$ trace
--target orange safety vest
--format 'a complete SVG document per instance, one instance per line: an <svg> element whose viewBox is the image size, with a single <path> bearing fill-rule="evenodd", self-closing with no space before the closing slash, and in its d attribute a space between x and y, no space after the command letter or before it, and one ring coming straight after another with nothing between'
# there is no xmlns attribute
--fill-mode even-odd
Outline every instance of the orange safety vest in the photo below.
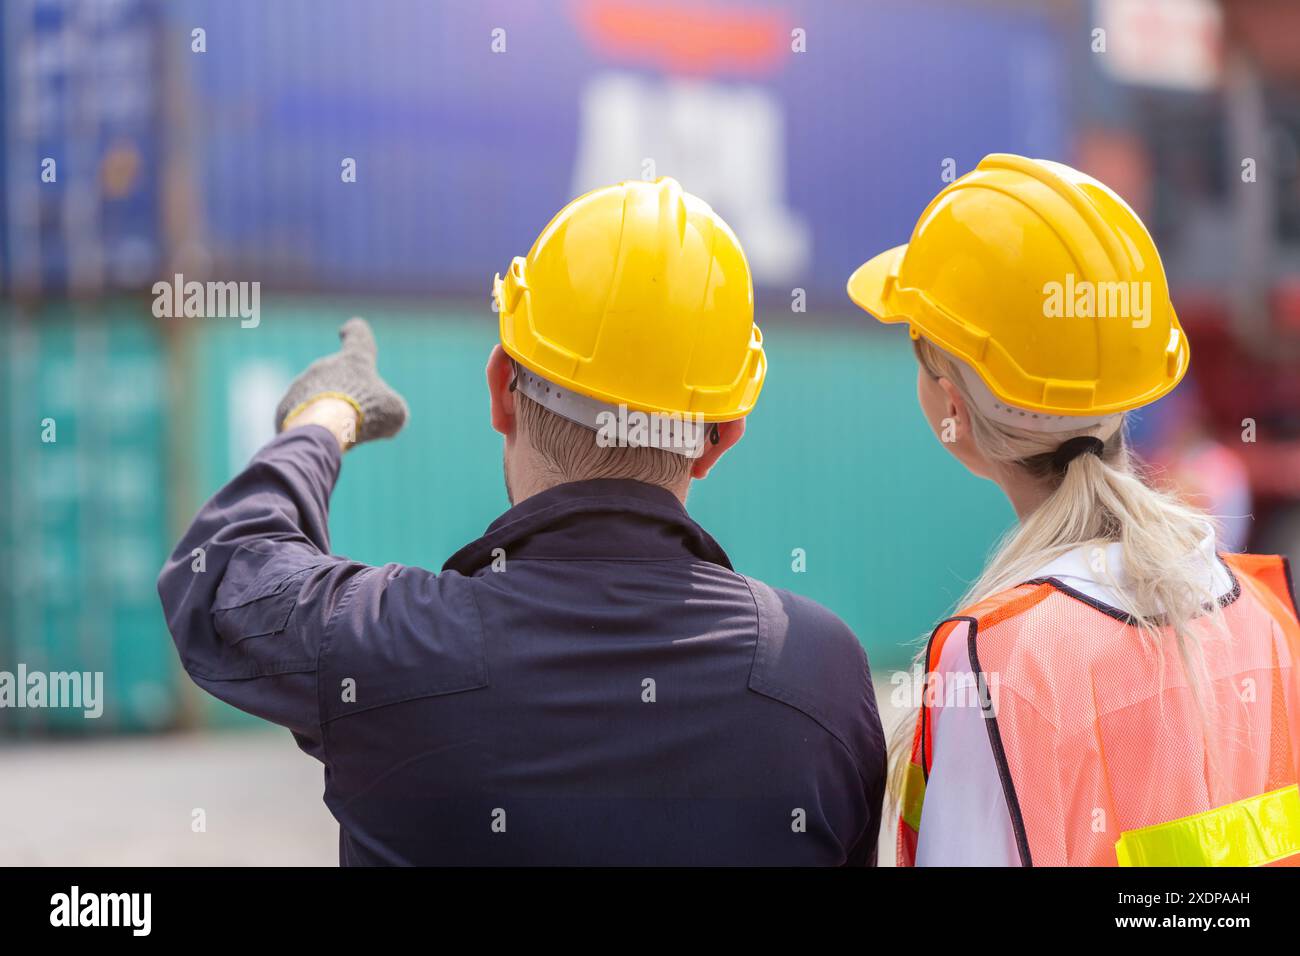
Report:
<svg viewBox="0 0 1300 956"><path fill-rule="evenodd" d="M898 864L914 865L936 716L932 679L946 639L964 623L976 704L982 709L1023 865L1300 865L1300 626L1286 559L1274 556L1222 555L1235 585L1221 601L1227 635L1208 634L1201 643L1205 667L1194 688L1188 681L1172 633L1166 630L1163 659L1147 648L1133 619L1051 579L1031 581L995 596L938 625L926 649L926 682L901 804Z"/></svg>

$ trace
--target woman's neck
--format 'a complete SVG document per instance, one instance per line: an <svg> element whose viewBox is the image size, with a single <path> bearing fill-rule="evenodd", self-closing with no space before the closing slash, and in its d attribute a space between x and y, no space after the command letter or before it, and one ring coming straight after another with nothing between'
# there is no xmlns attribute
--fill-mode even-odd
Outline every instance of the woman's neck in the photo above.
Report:
<svg viewBox="0 0 1300 956"><path fill-rule="evenodd" d="M1049 498L1053 490L1047 483L1032 477L1019 468L1013 468L993 478L1009 500L1018 518L1022 523Z"/></svg>

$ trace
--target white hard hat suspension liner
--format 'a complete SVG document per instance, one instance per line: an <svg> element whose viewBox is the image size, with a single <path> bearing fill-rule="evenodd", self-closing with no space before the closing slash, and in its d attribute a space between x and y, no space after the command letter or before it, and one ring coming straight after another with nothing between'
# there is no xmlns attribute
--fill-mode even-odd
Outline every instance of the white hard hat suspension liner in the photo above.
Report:
<svg viewBox="0 0 1300 956"><path fill-rule="evenodd" d="M585 428L598 432L610 421L618 421L620 415L632 414L627 408L607 403L557 385L515 361L516 386L520 392L550 411ZM642 443L634 440L635 436L630 428L627 435L626 447L653 447L689 458L699 458L711 427L708 423L688 417L663 415L665 419L672 419L664 425L681 438L681 442L658 443L652 440ZM649 433L652 438L661 432L652 428ZM640 413L648 416L653 413Z"/></svg>

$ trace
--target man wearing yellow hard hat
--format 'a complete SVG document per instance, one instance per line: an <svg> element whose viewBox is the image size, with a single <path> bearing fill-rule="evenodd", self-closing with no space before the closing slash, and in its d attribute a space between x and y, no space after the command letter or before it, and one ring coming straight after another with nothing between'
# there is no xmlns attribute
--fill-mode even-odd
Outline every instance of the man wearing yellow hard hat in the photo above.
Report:
<svg viewBox="0 0 1300 956"><path fill-rule="evenodd" d="M927 865L1256 865L1300 863L1300 631L1288 567L1281 557L1219 553L1212 519L1144 483L1125 440L1125 415L1173 390L1188 368L1190 348L1173 309L1158 252L1138 216L1108 187L1060 163L990 154L973 171L942 190L922 213L908 243L868 260L848 280L849 297L882 323L906 323L917 347L919 404L928 423L958 462L1003 489L1019 518L951 618L936 627L919 659L927 679L924 706L894 743L899 863Z"/></svg>
<svg viewBox="0 0 1300 956"><path fill-rule="evenodd" d="M159 588L171 632L192 679L223 700L292 729L300 746L327 765L325 801L341 825L340 859L347 864L874 864L884 782L884 745L865 654L851 630L823 607L735 572L722 548L684 509L688 492L741 439L767 370L747 263L733 232L705 203L665 179L600 188L567 205L493 285L501 336L487 363L490 422L504 436L504 470L512 507L436 572L397 565L368 567L329 552L327 506L347 446L397 433L407 418L406 404L378 377L375 339L362 319L343 326L341 352L317 361L293 383L276 413L280 435L202 509L161 574Z"/></svg>

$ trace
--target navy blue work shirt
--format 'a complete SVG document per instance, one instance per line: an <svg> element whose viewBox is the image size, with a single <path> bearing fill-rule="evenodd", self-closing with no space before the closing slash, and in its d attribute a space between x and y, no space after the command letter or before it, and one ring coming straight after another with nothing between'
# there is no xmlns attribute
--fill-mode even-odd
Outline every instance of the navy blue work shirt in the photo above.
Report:
<svg viewBox="0 0 1300 956"><path fill-rule="evenodd" d="M325 764L325 801L339 823L342 864L498 864L801 865L874 864L884 779L884 747L866 657L850 628L820 605L735 573L721 548L665 489L627 479L566 483L529 498L494 521L484 536L453 555L440 573L402 565L367 566L330 553L326 511L342 458L334 437L316 425L282 433L202 508L160 574L159 593L182 663L194 681L217 698L292 730L301 748Z"/></svg>

